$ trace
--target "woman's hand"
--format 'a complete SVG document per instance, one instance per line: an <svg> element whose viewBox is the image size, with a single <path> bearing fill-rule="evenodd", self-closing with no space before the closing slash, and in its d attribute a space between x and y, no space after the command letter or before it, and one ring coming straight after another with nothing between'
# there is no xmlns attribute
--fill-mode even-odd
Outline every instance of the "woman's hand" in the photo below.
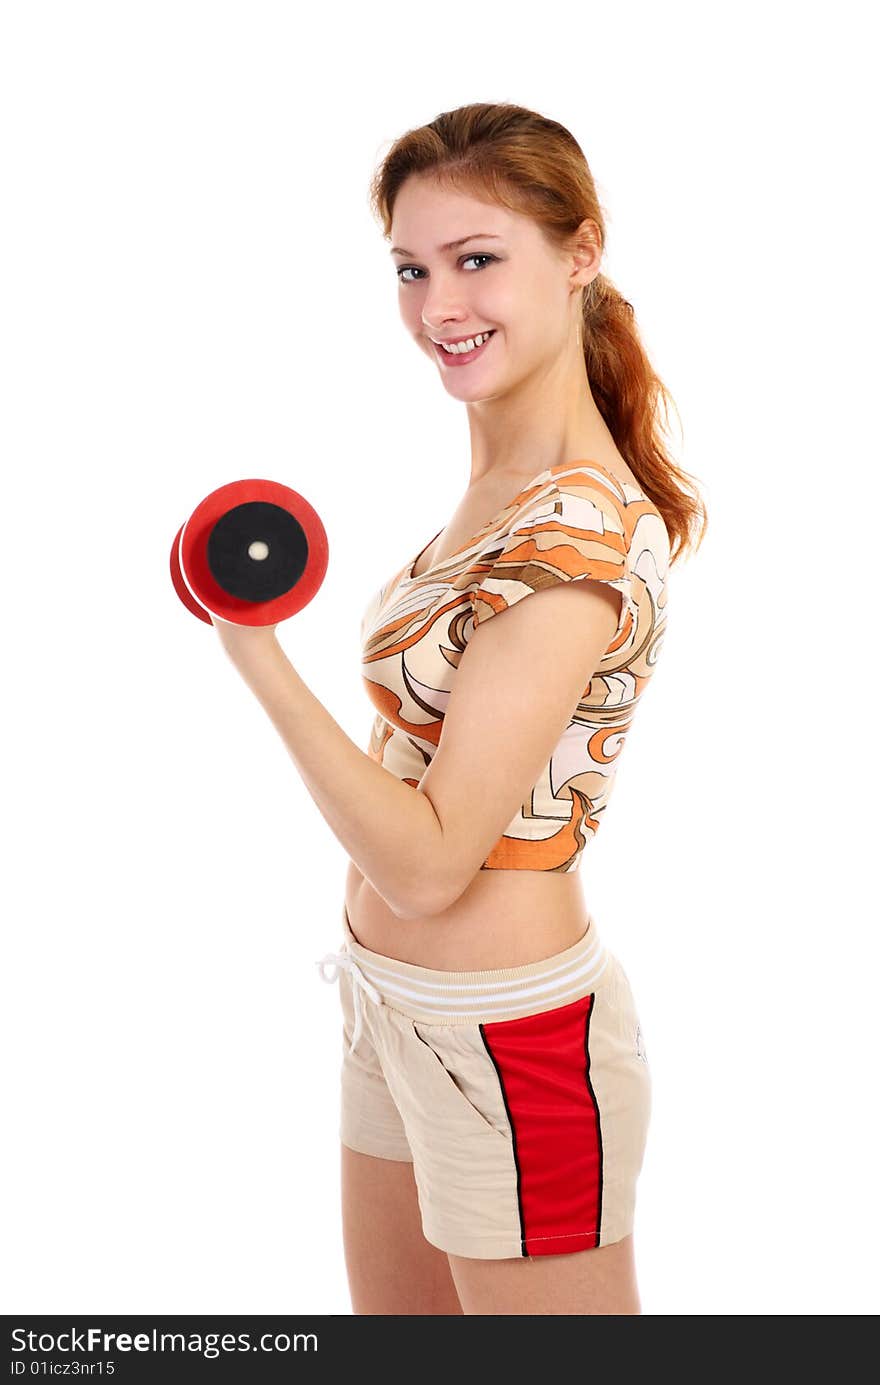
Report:
<svg viewBox="0 0 880 1385"><path fill-rule="evenodd" d="M268 649L280 647L276 633L278 625L248 626L226 621L209 612L213 624L225 649L233 661L259 655Z"/></svg>

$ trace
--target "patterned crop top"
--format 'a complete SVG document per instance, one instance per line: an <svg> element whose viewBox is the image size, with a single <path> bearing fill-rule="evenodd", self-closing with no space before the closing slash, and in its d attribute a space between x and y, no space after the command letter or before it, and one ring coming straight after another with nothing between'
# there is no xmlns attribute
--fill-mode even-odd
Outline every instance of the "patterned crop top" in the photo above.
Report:
<svg viewBox="0 0 880 1385"><path fill-rule="evenodd" d="M618 629L582 695L559 743L521 807L480 869L575 872L587 841L595 836L611 792L623 744L638 702L653 672L664 634L670 547L662 514L646 496L594 461L572 461L544 470L464 546L414 578L415 558L392 576L369 601L361 623L362 673L367 693L376 711L367 754L406 783L417 787L440 742L445 711L462 655L475 626L532 593L557 582L587 578L605 582L624 594Z"/></svg>

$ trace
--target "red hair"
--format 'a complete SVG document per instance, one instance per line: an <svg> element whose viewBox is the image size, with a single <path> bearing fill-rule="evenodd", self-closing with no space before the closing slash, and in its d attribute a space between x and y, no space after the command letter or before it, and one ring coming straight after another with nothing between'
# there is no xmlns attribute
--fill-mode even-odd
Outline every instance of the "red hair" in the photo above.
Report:
<svg viewBox="0 0 880 1385"><path fill-rule="evenodd" d="M553 246L566 249L585 217L596 223L601 250L605 245L605 224L592 175L580 145L564 126L527 108L512 104L473 103L441 114L426 125L407 131L392 144L370 182L370 206L389 239L396 196L409 175L429 174L440 183L532 217ZM662 437L660 407L667 423L672 397L650 364L637 327L633 307L602 272L583 292L583 342L587 376L595 401L621 455L664 518L670 541L671 562L702 542L707 523L706 509L697 487L687 490L688 474L675 465Z"/></svg>

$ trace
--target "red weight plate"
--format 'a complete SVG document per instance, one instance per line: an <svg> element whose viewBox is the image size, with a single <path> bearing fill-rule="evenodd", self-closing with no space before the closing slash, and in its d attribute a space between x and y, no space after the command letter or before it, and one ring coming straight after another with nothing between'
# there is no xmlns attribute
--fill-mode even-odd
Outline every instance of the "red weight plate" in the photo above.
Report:
<svg viewBox="0 0 880 1385"><path fill-rule="evenodd" d="M308 604L320 588L328 567L328 543L325 529L317 513L305 498L293 489L266 479L252 478L229 483L212 492L199 505L181 529L179 562L182 577L191 594L209 613L236 624L255 626L275 624L292 616ZM231 595L217 583L208 564L207 553L211 532L220 519L235 507L254 501L266 502L287 511L301 527L308 546L308 557L304 571L290 590L270 600L255 602Z"/></svg>
<svg viewBox="0 0 880 1385"><path fill-rule="evenodd" d="M173 543L170 556L170 571L173 584L179 598L189 611L207 623L212 624L210 616L204 608L200 605L187 587L180 568L180 540L185 526L181 525Z"/></svg>

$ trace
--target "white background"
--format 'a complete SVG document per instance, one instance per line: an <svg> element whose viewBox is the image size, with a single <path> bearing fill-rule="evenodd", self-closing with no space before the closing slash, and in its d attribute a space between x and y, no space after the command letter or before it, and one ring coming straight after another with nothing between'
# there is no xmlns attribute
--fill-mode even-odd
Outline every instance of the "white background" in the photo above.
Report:
<svg viewBox="0 0 880 1385"><path fill-rule="evenodd" d="M172 538L205 494L241 476L267 476L298 489L322 515L331 564L317 598L278 633L300 676L362 750L373 716L360 680L359 621L369 594L446 523L470 473L466 416L400 325L394 267L366 202L370 175L395 136L467 101L516 101L567 124L586 152L609 223L605 270L634 305L648 351L682 416L676 457L703 489L711 524L697 558L674 568L664 654L631 733L604 828L582 864L586 899L633 982L651 1062L655 1105L638 1198L636 1252L645 1314L863 1314L877 1311L876 970L873 545L877 510L877 270L868 6L543 3L517 19L509 8L411 5L367 10L154 0L149 3L5 4L0 25L4 602L3 1145L3 1311L39 1313L350 1313L341 1237L337 1128L341 1025L337 988L322 984L314 961L339 945L346 856L310 797L277 733L207 627L183 610L167 575Z"/></svg>

